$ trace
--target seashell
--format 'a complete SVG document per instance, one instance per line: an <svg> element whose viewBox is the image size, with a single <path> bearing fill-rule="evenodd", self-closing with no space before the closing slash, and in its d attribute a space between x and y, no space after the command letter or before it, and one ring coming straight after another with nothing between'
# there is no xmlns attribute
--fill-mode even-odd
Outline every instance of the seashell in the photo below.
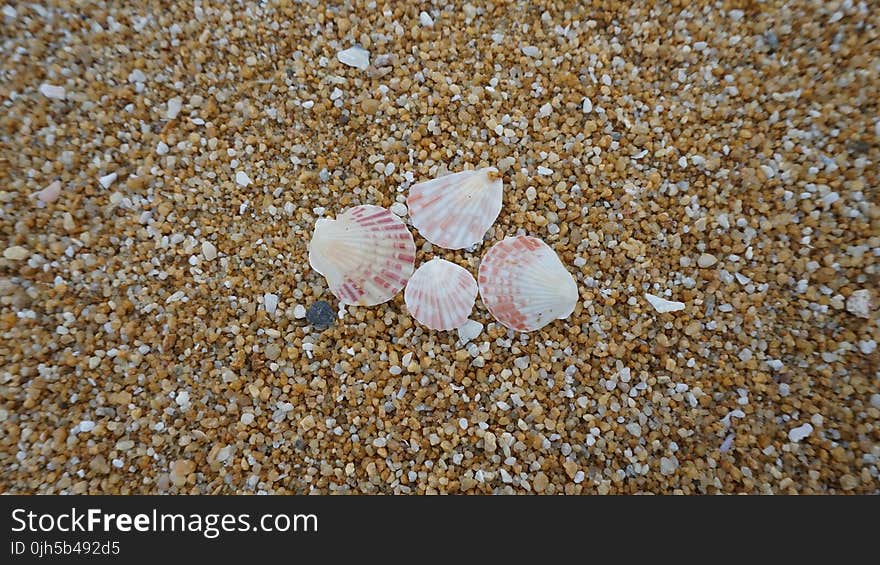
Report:
<svg viewBox="0 0 880 565"><path fill-rule="evenodd" d="M411 234L404 223L387 209L371 205L361 205L350 209L333 220L325 218L317 220L309 247L309 262L312 268L326 278L331 291L343 304L367 306L372 306L388 301L402 289L413 272L416 248Z"/></svg>
<svg viewBox="0 0 880 565"><path fill-rule="evenodd" d="M491 247L483 257L478 274L480 296L492 315L506 327L520 331L534 331L557 319L564 319L572 313L578 301L578 290L575 281L551 247L539 239L526 236L508 237Z"/></svg>
<svg viewBox="0 0 880 565"><path fill-rule="evenodd" d="M478 291L477 283L472 275L465 269L444 259L433 259L419 266L407 284L404 295L406 306L412 316L420 323L433 330L450 330L459 328L466 323L473 308Z"/></svg>
<svg viewBox="0 0 880 565"><path fill-rule="evenodd" d="M446 249L463 249L481 241L501 212L503 184L496 167L459 172L416 184L410 188L407 204L413 226L430 242Z"/></svg>

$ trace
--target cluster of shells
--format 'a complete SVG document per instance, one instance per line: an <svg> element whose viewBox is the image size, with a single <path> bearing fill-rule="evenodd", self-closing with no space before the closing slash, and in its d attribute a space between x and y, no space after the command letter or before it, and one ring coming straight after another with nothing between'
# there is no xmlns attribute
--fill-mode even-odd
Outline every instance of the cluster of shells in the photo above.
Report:
<svg viewBox="0 0 880 565"><path fill-rule="evenodd" d="M426 262L413 272L417 250L412 235L403 221L386 208L360 204L331 219L317 220L309 247L309 261L312 268L325 277L331 291L344 305L374 306L388 301L403 289L406 307L416 321L433 330L455 330L467 323L478 293L493 317L504 326L517 331L535 331L556 319L566 319L576 307L578 292L575 281L551 247L538 238L526 236L508 237L489 248L481 260L477 280L462 266L437 258ZM451 174L413 185L406 200L412 224L431 244L451 250L465 249L481 242L502 209L503 181L497 169L490 167Z"/></svg>

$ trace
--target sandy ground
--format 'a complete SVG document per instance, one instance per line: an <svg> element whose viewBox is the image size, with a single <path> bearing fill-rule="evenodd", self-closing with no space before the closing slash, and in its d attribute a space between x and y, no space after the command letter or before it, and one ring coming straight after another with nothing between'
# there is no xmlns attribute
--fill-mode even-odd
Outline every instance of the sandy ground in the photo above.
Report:
<svg viewBox="0 0 880 565"><path fill-rule="evenodd" d="M878 377L880 216L878 205L880 13L870 2L424 2L9 2L0 11L0 249L0 491L8 493L877 493L880 444ZM440 256L475 272L489 245L515 233L539 236L553 248L576 279L580 296L573 316L524 335L497 324L479 300L472 316L484 329L464 345L456 332L432 332L412 321L400 295L376 308L344 308L333 325L321 332L304 316L319 299L339 309L323 278L308 267L307 246L315 221L362 203L402 208L410 185L445 173L495 165L504 176L504 209L481 245L458 252L431 247L414 229L418 263ZM336 54L357 44L370 53L368 67L344 65ZM645 293L685 304L679 312L657 312Z"/></svg>

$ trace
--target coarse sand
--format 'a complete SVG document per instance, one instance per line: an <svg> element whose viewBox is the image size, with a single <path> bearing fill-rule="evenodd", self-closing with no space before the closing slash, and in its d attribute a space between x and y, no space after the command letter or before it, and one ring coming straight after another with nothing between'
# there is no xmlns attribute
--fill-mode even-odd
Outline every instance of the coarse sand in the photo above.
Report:
<svg viewBox="0 0 880 565"><path fill-rule="evenodd" d="M294 2L0 0L0 395L0 493L877 493L880 451L878 327L880 10L865 1L476 2ZM480 245L455 252L434 247L414 230L417 265L438 256L476 273L481 257L494 242L520 233L539 237L550 245L577 280L580 300L572 315L532 333L513 333L494 321L479 298L465 331L431 332L409 316L401 293L380 306L343 308L308 264L307 246L315 221L363 203L389 207L409 222L404 204L410 185L447 173L497 166L505 186L502 212ZM322 331L308 322L319 299L339 315Z"/></svg>

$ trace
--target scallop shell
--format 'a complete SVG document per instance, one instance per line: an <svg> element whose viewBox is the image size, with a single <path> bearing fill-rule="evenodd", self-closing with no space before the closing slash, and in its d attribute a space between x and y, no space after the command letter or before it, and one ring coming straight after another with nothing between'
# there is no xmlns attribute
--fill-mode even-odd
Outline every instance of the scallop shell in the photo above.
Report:
<svg viewBox="0 0 880 565"><path fill-rule="evenodd" d="M350 209L333 220L324 218L317 220L309 247L309 262L313 269L326 278L331 291L343 304L371 306L388 301L402 289L413 272L416 248L411 234L404 223L387 209L370 205L361 205Z"/></svg>
<svg viewBox="0 0 880 565"><path fill-rule="evenodd" d="M406 305L411 315L420 323L433 330L450 330L459 328L466 323L474 305L478 290L477 284L473 276L465 269L444 259L433 259L419 266L407 284L404 295Z"/></svg>
<svg viewBox="0 0 880 565"><path fill-rule="evenodd" d="M539 239L525 236L507 238L491 247L483 257L478 274L480 296L492 315L506 327L520 331L534 331L557 319L564 319L572 313L578 301L578 290L574 279L562 263L552 248Z"/></svg>
<svg viewBox="0 0 880 565"><path fill-rule="evenodd" d="M410 188L407 204L413 226L430 242L446 249L463 249L481 241L501 212L503 184L497 169L489 167L481 169L459 172L416 184Z"/></svg>

